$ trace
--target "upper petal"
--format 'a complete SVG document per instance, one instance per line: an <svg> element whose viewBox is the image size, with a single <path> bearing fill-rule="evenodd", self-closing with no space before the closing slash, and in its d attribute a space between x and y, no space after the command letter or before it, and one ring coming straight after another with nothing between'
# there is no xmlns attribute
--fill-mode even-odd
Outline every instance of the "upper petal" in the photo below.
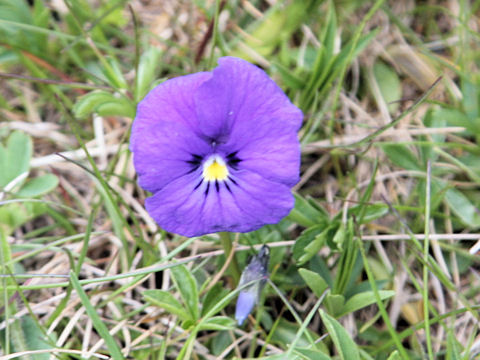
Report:
<svg viewBox="0 0 480 360"><path fill-rule="evenodd" d="M205 135L221 142L243 143L256 134L252 126L263 126L269 129L277 127L284 127L296 132L301 124L303 115L300 110L292 104L288 98L276 84L262 69L242 59L231 57L223 57L218 60L219 65L213 71L213 76L199 87L195 94L195 102L199 123Z"/></svg>
<svg viewBox="0 0 480 360"><path fill-rule="evenodd" d="M241 59L230 57L219 58L219 66L213 70L213 77L202 84L195 93L195 103L199 122L205 135L220 141L218 149L226 154L236 152L238 157L242 162L241 167L256 172L267 179L292 186L298 182L299 178L300 154L300 145L296 134L302 122L303 114L297 107L293 105L285 94L268 76L263 70Z"/></svg>

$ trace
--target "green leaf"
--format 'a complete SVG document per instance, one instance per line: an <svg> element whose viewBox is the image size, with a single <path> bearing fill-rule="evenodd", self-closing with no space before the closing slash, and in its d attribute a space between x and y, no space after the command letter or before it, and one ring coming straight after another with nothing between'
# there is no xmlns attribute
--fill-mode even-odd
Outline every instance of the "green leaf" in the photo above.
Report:
<svg viewBox="0 0 480 360"><path fill-rule="evenodd" d="M442 114L443 112L441 107L436 106L428 110L423 120L424 125L429 128L441 128L446 126L447 124L446 118ZM421 145L420 147L422 162L426 164L428 160L432 160L432 164L438 157L438 153L433 150L434 143L428 143L430 144ZM427 137L428 136L422 136L422 140L427 141L431 138L432 142L441 143L445 142L445 134L439 133L437 134L431 134Z"/></svg>
<svg viewBox="0 0 480 360"><path fill-rule="evenodd" d="M401 357L398 351L396 350L394 351L390 354L390 355L387 360L401 360Z"/></svg>
<svg viewBox="0 0 480 360"><path fill-rule="evenodd" d="M226 331L222 331L218 333L212 338L211 351L214 356L217 356L224 352L226 348L231 345L232 341L231 336L230 338L230 333Z"/></svg>
<svg viewBox="0 0 480 360"><path fill-rule="evenodd" d="M322 37L321 43L323 44L325 49L324 58L330 59L334 56L336 39L338 30L337 29L337 21L336 17L335 8L332 3L330 3L327 15L327 20ZM326 63L323 64L326 65Z"/></svg>
<svg viewBox="0 0 480 360"><path fill-rule="evenodd" d="M172 276L176 286L180 292L181 297L189 312L191 317L195 322L199 317L199 312L198 305L199 301L198 296L197 284L195 279L187 268L183 265L179 265L171 268Z"/></svg>
<svg viewBox="0 0 480 360"><path fill-rule="evenodd" d="M336 78L347 65L347 61L355 58L368 44L373 38L377 35L378 31L371 31L371 32L361 37L355 44L352 38L352 40L348 42L334 58L324 58L324 48L320 46L314 68L316 69L309 75L310 80L308 84L305 88L299 101L301 109L309 109L316 96L323 97L329 89ZM327 59L327 63L322 63L323 59ZM351 48L355 46L353 50Z"/></svg>
<svg viewBox="0 0 480 360"><path fill-rule="evenodd" d="M22 317L21 324L22 328L26 342L27 347L28 348L24 350L40 350L49 349L53 347L46 341L45 336L41 329L35 321L29 316ZM35 360L47 360L51 357L49 353L45 353L41 354L34 354L30 357Z"/></svg>
<svg viewBox="0 0 480 360"><path fill-rule="evenodd" d="M394 113L398 109L399 103L393 101L399 101L402 97L402 86L399 78L397 74L391 67L380 61L377 61L373 67L373 72L374 76L379 88L380 93L383 98L387 104L389 109L390 113Z"/></svg>
<svg viewBox="0 0 480 360"><path fill-rule="evenodd" d="M3 43L10 44L14 49L23 50L28 50L29 53L44 57L47 49L47 37L43 32L25 31L20 27L10 25L11 23L24 24L43 30L47 27L45 23L45 16L36 11L33 14L27 1L9 0L2 0L0 3L0 37ZM41 11L37 5L38 1L35 1L35 8ZM10 23L3 24L2 19Z"/></svg>
<svg viewBox="0 0 480 360"><path fill-rule="evenodd" d="M100 336L104 340L109 352L111 357L116 360L123 360L124 357L118 345L106 326L102 320L97 313L96 309L91 303L88 296L83 289L74 272L75 271L70 271L70 278L71 282L79 297L89 317L92 321L94 327Z"/></svg>
<svg viewBox="0 0 480 360"><path fill-rule="evenodd" d="M376 301L375 295L373 291L367 291L369 292L364 292L353 295L345 304L338 315L340 317L375 303ZM381 290L378 292L380 297L383 300L387 299L395 295L395 291L391 290Z"/></svg>
<svg viewBox="0 0 480 360"><path fill-rule="evenodd" d="M32 141L30 137L22 132L18 131L13 131L8 139L5 147L0 144L0 188L4 187L19 176L29 171L32 154Z"/></svg>
<svg viewBox="0 0 480 360"><path fill-rule="evenodd" d="M301 327L298 323L290 322L282 318L279 322L271 338L273 343L279 344L283 347L287 344L291 344L296 338L297 334ZM311 344L306 333L306 332L310 332L311 338L318 338L318 334L313 333L313 332L307 328L295 345L299 347L304 348L311 346Z"/></svg>
<svg viewBox="0 0 480 360"><path fill-rule="evenodd" d="M341 325L341 324L322 310L319 310L320 315L324 324L327 329L330 336L342 360L360 360L359 350L357 346L351 338L349 334Z"/></svg>
<svg viewBox="0 0 480 360"><path fill-rule="evenodd" d="M307 199L297 194L294 194L295 200L295 205L294 207L288 216L288 219L302 226L307 227L313 226L319 224L326 224L329 218L327 212L319 205L312 199Z"/></svg>
<svg viewBox="0 0 480 360"><path fill-rule="evenodd" d="M202 307L201 316L206 316L204 315L208 313L208 311L212 309L214 305L218 302L218 300L222 298L228 294L228 290L226 290L221 282L217 282L208 292L205 296L203 300Z"/></svg>
<svg viewBox="0 0 480 360"><path fill-rule="evenodd" d="M472 134L477 134L480 130L480 126L474 122L472 122L468 116L463 112L459 110L454 108L449 108L441 107L436 110L437 114L436 116L443 118L449 126L459 126L464 127Z"/></svg>
<svg viewBox="0 0 480 360"><path fill-rule="evenodd" d="M154 289L152 290L147 290L143 292L143 296L144 296L146 300L159 307L164 309L170 313L177 316L182 320L187 320L192 319L189 313L178 300L174 298L172 294L166 291L158 289Z"/></svg>
<svg viewBox="0 0 480 360"><path fill-rule="evenodd" d="M447 345L446 349L447 353L446 356L446 360L461 360L462 358L461 354L461 350L459 347L458 341L452 333L451 331L448 331L447 338Z"/></svg>
<svg viewBox="0 0 480 360"><path fill-rule="evenodd" d="M127 83L123 75L118 62L114 57L108 57L107 60L109 66L105 66L103 72L105 76L113 87L117 88L126 89L127 87Z"/></svg>
<svg viewBox="0 0 480 360"><path fill-rule="evenodd" d="M291 355L283 354L277 354L268 356L264 357L258 359L260 360L299 360L302 358L298 356L296 356L292 357Z"/></svg>
<svg viewBox="0 0 480 360"><path fill-rule="evenodd" d="M99 116L120 116L132 118L135 116L135 109L132 103L124 98L116 98L112 101L100 104L95 109Z"/></svg>
<svg viewBox="0 0 480 360"><path fill-rule="evenodd" d="M217 316L205 320L199 328L199 330L211 330L215 331L230 330L234 329L236 326L236 322L231 318L224 316Z"/></svg>
<svg viewBox="0 0 480 360"><path fill-rule="evenodd" d="M344 296L340 294L336 294L328 293L325 298L324 303L325 307L328 311L331 314L335 315L335 316L341 312L344 306L345 302L345 298Z"/></svg>
<svg viewBox="0 0 480 360"><path fill-rule="evenodd" d="M387 214L389 210L388 205L384 204L359 204L352 207L348 209L348 215L350 216L355 215L356 221L360 224L367 224ZM333 219L334 220L340 221L343 215L340 211Z"/></svg>
<svg viewBox="0 0 480 360"><path fill-rule="evenodd" d="M138 71L136 78L135 101L138 102L147 94L151 87L151 85L155 78L159 68L161 51L155 47L149 47L147 51L141 55L139 62Z"/></svg>
<svg viewBox="0 0 480 360"><path fill-rule="evenodd" d="M473 205L467 197L458 190L454 188L449 188L445 193L445 200L451 209L465 225L474 228L480 227L480 215L477 207Z"/></svg>
<svg viewBox="0 0 480 360"><path fill-rule="evenodd" d="M285 38L289 38L294 31L300 26L305 17L305 13L309 11L309 9L314 2L311 0L305 0L303 1L296 1L292 2L284 9L280 7L274 7L263 16L259 21L255 23L253 29L248 31L249 35L245 37L245 41L240 43L244 46L238 46L233 49L230 55L242 58L252 62L255 60L251 55L252 51L257 53L267 58ZM244 51L245 46L252 50Z"/></svg>
<svg viewBox="0 0 480 360"><path fill-rule="evenodd" d="M337 248L341 250L343 249L343 245L345 241L347 236L352 236L348 232L343 222L341 222L334 235L332 240L333 244L335 244Z"/></svg>
<svg viewBox="0 0 480 360"><path fill-rule="evenodd" d="M478 81L472 81L472 79L462 76L461 79L462 104L465 111L466 115L469 120L469 124L468 129L474 133L478 134L480 131L480 93L479 95L480 90L478 85Z"/></svg>
<svg viewBox="0 0 480 360"><path fill-rule="evenodd" d="M295 354L300 355L302 359L311 360L331 360L331 358L327 355L319 350L308 348L296 348L294 351Z"/></svg>
<svg viewBox="0 0 480 360"><path fill-rule="evenodd" d="M309 260L318 253L321 247L324 245L329 228L327 228L323 225L316 225L304 230L301 234L297 239L293 247L293 255L294 259L298 262L298 265L302 265Z"/></svg>
<svg viewBox="0 0 480 360"><path fill-rule="evenodd" d="M406 145L400 144L385 144L381 147L390 160L396 165L404 169L409 170L424 171L424 167L422 165L420 161L409 149Z"/></svg>
<svg viewBox="0 0 480 360"><path fill-rule="evenodd" d="M301 276L309 287L314 293L317 297L321 297L326 289L328 288L328 284L318 273L302 268L299 271L299 272Z"/></svg>
<svg viewBox="0 0 480 360"><path fill-rule="evenodd" d="M280 63L274 62L273 65L274 69L278 72L282 79L282 83L286 85L288 88L296 90L302 89L305 85L305 81L300 77L296 75L289 69Z"/></svg>
<svg viewBox="0 0 480 360"><path fill-rule="evenodd" d="M26 202L24 203L11 203L4 205L0 206L0 232L2 228L8 235L20 226L38 216L46 212L47 207L44 203L34 202Z"/></svg>
<svg viewBox="0 0 480 360"><path fill-rule="evenodd" d="M132 102L131 102L122 96L117 96L109 92L101 90L95 90L79 98L73 108L74 115L78 118L84 118L96 112L101 116L111 116L116 115L130 117L134 117L135 113L135 109Z"/></svg>
<svg viewBox="0 0 480 360"><path fill-rule="evenodd" d="M28 180L16 194L19 197L26 197L30 198L39 196L47 193L51 191L56 188L58 184L58 179L56 175L50 174L46 174L41 176Z"/></svg>

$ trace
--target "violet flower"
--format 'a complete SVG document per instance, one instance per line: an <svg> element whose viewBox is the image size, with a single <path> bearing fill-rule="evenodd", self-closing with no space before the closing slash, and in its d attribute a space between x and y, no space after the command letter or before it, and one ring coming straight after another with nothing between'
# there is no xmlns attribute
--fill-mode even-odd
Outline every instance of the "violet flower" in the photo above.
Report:
<svg viewBox="0 0 480 360"><path fill-rule="evenodd" d="M245 320L258 302L262 290L268 277L268 267L270 251L268 246L264 245L260 250L258 254L252 257L248 264L242 273L239 283L238 288L241 289L237 300L236 307L235 318L237 321L238 325L242 325Z"/></svg>
<svg viewBox="0 0 480 360"><path fill-rule="evenodd" d="M134 155L134 165L139 177L139 185L154 195L146 199L146 209L161 227L167 231L190 237L220 231L247 232L255 230L266 224L276 223L289 213L295 202L290 189L299 181L300 147L296 134L302 122L302 114L263 70L241 59L230 57L219 58L219 65L211 72L201 72L168 80L154 88L138 105L137 114L132 128L130 148Z"/></svg>

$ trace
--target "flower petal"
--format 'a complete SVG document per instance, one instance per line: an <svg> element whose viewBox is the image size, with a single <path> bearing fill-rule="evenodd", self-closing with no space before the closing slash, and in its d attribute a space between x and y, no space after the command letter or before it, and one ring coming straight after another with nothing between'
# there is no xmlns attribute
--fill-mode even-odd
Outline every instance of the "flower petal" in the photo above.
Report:
<svg viewBox="0 0 480 360"><path fill-rule="evenodd" d="M275 224L288 214L293 207L294 203L294 199L289 186L271 181L254 172L243 170L235 173L234 179L238 185L232 188L232 195L235 200L235 204L241 211L250 215L264 224ZM261 226L257 226L254 230L258 229Z"/></svg>
<svg viewBox="0 0 480 360"><path fill-rule="evenodd" d="M231 57L219 58L219 66L214 69L212 78L201 85L195 93L195 99L196 109L203 133L208 137L215 139L220 143L219 149L225 152L237 151L239 159L251 161L246 164L247 168L260 174L266 178L292 186L298 182L298 178L300 159L300 147L295 133L301 125L303 116L301 111L291 103L287 96L283 92L268 76L263 70L243 60Z"/></svg>
<svg viewBox="0 0 480 360"><path fill-rule="evenodd" d="M256 303L256 299L257 295L253 292L241 291L238 297L236 305L235 318L237 321L238 325L242 325L252 310Z"/></svg>
<svg viewBox="0 0 480 360"><path fill-rule="evenodd" d="M264 223L263 218L256 218L238 208L232 195L224 186L217 192L214 185L209 185L205 182L196 188L199 182L199 174L189 174L173 181L152 196L146 199L145 205L148 212L159 225L167 231L190 237L221 231L235 231L244 232L261 227ZM208 185L209 190L206 195Z"/></svg>
<svg viewBox="0 0 480 360"><path fill-rule="evenodd" d="M221 231L244 232L256 230L266 224L272 224L276 223L289 213L295 201L288 186L281 184L274 183L253 172L243 171L235 175L237 185L230 183L229 190L224 182L220 182L217 190L214 184L205 182L198 186L200 179L198 172L186 175L174 180L146 200L146 208L149 213L160 226L167 231L190 237Z"/></svg>
<svg viewBox="0 0 480 360"><path fill-rule="evenodd" d="M203 191L195 191L195 184L198 183L199 174L193 173L173 180L151 197L147 198L145 204L146 209L152 217L164 230L186 236L196 236L202 233L204 229L203 222L196 221L196 217L198 217L204 205L204 198Z"/></svg>
<svg viewBox="0 0 480 360"><path fill-rule="evenodd" d="M192 171L192 166L188 161L192 160L192 154L207 154L210 150L210 145L201 138L192 97L187 95L193 91L212 75L208 73L198 73L169 80L152 90L138 106L137 113L132 129L130 148L134 155L134 164L139 176L139 183L142 188L152 192L159 190L171 181Z"/></svg>
<svg viewBox="0 0 480 360"><path fill-rule="evenodd" d="M210 73L199 73L166 81L152 90L139 105L132 131L130 148L134 154L134 164L139 176L139 185L155 194L146 200L146 208L150 214L164 230L187 236L197 236L218 231L246 232L256 230L266 224L276 223L289 213L295 202L290 189L298 180L300 157L300 148L296 133L302 121L302 113L288 99L279 87L259 68L243 60L229 57L219 59L219 66ZM228 170L224 178L215 176L205 177L203 166L213 156L223 160Z"/></svg>
<svg viewBox="0 0 480 360"><path fill-rule="evenodd" d="M213 135L221 129L230 132L230 137L240 136L245 141L249 141L249 137L244 133L253 125L260 121L269 128L272 126L287 127L295 131L299 129L303 117L301 111L293 105L277 84L260 68L242 59L231 57L223 57L218 60L219 66L213 70L213 77L202 84L195 93L195 103L200 125L206 135ZM250 131L248 135L255 135L255 131Z"/></svg>
<svg viewBox="0 0 480 360"><path fill-rule="evenodd" d="M248 170L257 173L266 179L284 184L288 186L293 186L299 181L300 163L300 147L296 133L288 129L276 127L269 130L264 127L260 127L256 133L258 137L252 139L242 147L234 147L230 144L226 144L223 148L232 148L236 149L236 155L241 161L240 165L242 169Z"/></svg>

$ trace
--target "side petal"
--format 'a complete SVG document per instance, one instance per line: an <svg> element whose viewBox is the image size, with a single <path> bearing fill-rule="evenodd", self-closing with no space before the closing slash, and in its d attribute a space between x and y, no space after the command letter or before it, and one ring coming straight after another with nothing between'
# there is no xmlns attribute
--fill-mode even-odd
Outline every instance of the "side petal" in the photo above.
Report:
<svg viewBox="0 0 480 360"><path fill-rule="evenodd" d="M271 181L254 172L243 170L235 173L234 179L237 184L232 190L233 197L236 205L242 212L249 214L252 218L257 219L261 222L261 225L247 231L255 230L266 224L273 224L277 223L289 213L294 205L294 199L289 186Z"/></svg>
<svg viewBox="0 0 480 360"><path fill-rule="evenodd" d="M296 133L290 129L277 127L271 129L261 126L257 129L254 124L252 130L257 130L249 141L244 144L235 146L228 144L224 146L235 149L236 157L242 161L237 164L239 168L254 172L266 179L284 184L290 187L294 186L299 180L301 152L300 145Z"/></svg>
<svg viewBox="0 0 480 360"><path fill-rule="evenodd" d="M193 92L205 81L212 76L208 73L198 73L165 81L150 92L138 105L136 117L133 124L130 140L130 148L134 155L134 163L139 176L140 186L154 193L173 180L188 173L193 167L188 161L192 160L193 154L200 155L209 152L209 146L199 135L199 130L193 103Z"/></svg>
<svg viewBox="0 0 480 360"><path fill-rule="evenodd" d="M197 173L192 173L173 180L152 196L146 199L145 206L148 212L157 223L166 231L189 237L205 234L203 222L201 214L203 210L205 197L203 192L200 188L194 189L201 176Z"/></svg>

